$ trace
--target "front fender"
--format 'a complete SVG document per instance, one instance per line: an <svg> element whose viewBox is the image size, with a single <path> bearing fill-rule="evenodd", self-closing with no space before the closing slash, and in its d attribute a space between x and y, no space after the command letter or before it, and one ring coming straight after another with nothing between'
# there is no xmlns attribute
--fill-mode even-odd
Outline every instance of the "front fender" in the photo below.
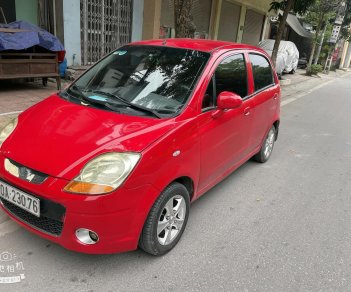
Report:
<svg viewBox="0 0 351 292"><path fill-rule="evenodd" d="M193 118L178 123L174 129L166 134L160 139L155 142L142 153L142 158L139 163L133 174L127 182L125 187L129 187L149 183L161 192L173 181L180 177L188 177L194 182L194 190L195 192L198 184L200 169L200 140L198 134L197 124L195 118ZM154 203L158 196L152 199Z"/></svg>

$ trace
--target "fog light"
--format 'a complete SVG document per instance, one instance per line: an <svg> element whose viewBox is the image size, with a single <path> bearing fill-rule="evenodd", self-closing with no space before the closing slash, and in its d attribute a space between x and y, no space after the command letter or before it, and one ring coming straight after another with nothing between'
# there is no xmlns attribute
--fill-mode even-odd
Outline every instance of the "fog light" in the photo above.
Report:
<svg viewBox="0 0 351 292"><path fill-rule="evenodd" d="M79 228L81 229L77 229L75 234L76 234L77 239L82 243L91 245L97 243L99 239L98 234L93 231L83 228Z"/></svg>
<svg viewBox="0 0 351 292"><path fill-rule="evenodd" d="M95 232L89 231L89 235L92 241L97 242L98 240L98 236Z"/></svg>

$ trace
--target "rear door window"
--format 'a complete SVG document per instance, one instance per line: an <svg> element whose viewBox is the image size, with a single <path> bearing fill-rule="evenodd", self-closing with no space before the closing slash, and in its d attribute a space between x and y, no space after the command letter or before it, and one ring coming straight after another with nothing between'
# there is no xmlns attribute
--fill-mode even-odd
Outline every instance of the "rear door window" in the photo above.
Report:
<svg viewBox="0 0 351 292"><path fill-rule="evenodd" d="M272 67L271 66L268 60L264 57L260 55L256 54L249 54L250 61L251 63L254 81L254 85L255 91L258 91L273 84L274 84L273 73Z"/></svg>

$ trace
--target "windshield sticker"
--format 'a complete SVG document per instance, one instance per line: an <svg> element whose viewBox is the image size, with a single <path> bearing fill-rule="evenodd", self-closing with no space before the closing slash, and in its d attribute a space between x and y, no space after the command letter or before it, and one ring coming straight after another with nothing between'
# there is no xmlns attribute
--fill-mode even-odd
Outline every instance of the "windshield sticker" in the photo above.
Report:
<svg viewBox="0 0 351 292"><path fill-rule="evenodd" d="M112 54L121 56L126 54L128 52L124 50L125 51L123 51L119 50L121 51L116 51Z"/></svg>
<svg viewBox="0 0 351 292"><path fill-rule="evenodd" d="M90 96L87 98L94 100L102 101L106 102L108 99L104 97L93 95L95 96Z"/></svg>

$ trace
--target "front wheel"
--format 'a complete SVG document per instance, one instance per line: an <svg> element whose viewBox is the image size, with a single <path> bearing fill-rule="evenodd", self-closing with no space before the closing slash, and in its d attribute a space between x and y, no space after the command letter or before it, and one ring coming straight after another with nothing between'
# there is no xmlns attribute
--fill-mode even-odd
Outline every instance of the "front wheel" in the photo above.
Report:
<svg viewBox="0 0 351 292"><path fill-rule="evenodd" d="M185 186L176 182L169 185L161 194L154 204L150 211L143 228L139 241L139 247L144 250L144 251L153 255L161 255L171 250L178 242L186 226L189 214L190 202L189 194Z"/></svg>
<svg viewBox="0 0 351 292"><path fill-rule="evenodd" d="M274 125L273 125L269 131L263 142L262 146L260 150L253 158L258 162L263 163L267 161L270 157L273 150L274 144L276 137L276 129Z"/></svg>

